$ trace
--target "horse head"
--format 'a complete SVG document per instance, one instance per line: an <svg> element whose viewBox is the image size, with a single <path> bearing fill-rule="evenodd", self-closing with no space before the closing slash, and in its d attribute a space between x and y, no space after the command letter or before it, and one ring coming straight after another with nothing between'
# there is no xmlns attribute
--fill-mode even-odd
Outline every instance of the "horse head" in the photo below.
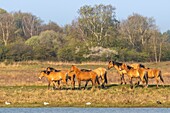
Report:
<svg viewBox="0 0 170 113"><path fill-rule="evenodd" d="M114 61L109 61L108 68L109 69L111 69L113 67Z"/></svg>
<svg viewBox="0 0 170 113"><path fill-rule="evenodd" d="M37 77L41 80L47 73L47 71L45 70L43 71L41 71L39 77Z"/></svg>

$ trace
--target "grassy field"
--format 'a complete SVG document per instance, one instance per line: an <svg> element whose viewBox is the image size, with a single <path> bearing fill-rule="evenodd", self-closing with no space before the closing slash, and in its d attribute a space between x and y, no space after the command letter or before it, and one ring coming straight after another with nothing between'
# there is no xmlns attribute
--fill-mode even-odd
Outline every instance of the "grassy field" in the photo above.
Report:
<svg viewBox="0 0 170 113"><path fill-rule="evenodd" d="M91 86L90 82L87 90L57 90L47 90L47 81L45 78L41 81L38 80L38 76L39 72L49 66L53 67L57 69L69 69L72 64L70 63L41 62L22 62L20 63L15 63L11 65L6 65L2 63L0 65L0 72L1 70L0 77L0 107L66 107L64 106L71 107L170 107L170 62L163 62L155 64L156 63L143 63L148 67L161 69L163 73L163 77L165 81L165 87L160 86L157 90L154 79L149 80L149 84L150 84L148 88L137 87L133 89L130 89L129 85L120 85L120 78L118 74L114 68L108 71L108 81L107 88L101 89L90 90ZM103 67L107 68L107 63L84 63L80 64L76 64L79 68L94 69L98 67ZM4 104L6 101L12 103L9 105ZM87 101L91 103L91 105L86 105ZM44 105L43 102L48 102L48 105ZM125 75L125 79L128 80L126 76ZM133 80L136 81L138 80Z"/></svg>

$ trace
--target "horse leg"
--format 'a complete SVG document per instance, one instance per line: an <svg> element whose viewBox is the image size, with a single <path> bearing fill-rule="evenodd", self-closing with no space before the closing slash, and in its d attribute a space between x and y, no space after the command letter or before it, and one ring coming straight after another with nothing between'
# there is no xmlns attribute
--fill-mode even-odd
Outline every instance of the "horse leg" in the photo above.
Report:
<svg viewBox="0 0 170 113"><path fill-rule="evenodd" d="M146 86L144 87L148 87L148 72L146 72L144 76L145 82L146 82ZM143 82L143 84L144 84L144 83Z"/></svg>
<svg viewBox="0 0 170 113"><path fill-rule="evenodd" d="M107 70L104 74L104 82L107 84L108 83L107 78Z"/></svg>
<svg viewBox="0 0 170 113"><path fill-rule="evenodd" d="M75 81L72 81L71 85L72 83L72 90L75 89Z"/></svg>
<svg viewBox="0 0 170 113"><path fill-rule="evenodd" d="M142 85L144 88L144 84L145 80L144 82L144 76L140 76L140 80L137 82L137 86L141 85L140 84L140 81L142 81Z"/></svg>
<svg viewBox="0 0 170 113"><path fill-rule="evenodd" d="M130 85L131 89L133 89L133 85L132 78L130 78Z"/></svg>
<svg viewBox="0 0 170 113"><path fill-rule="evenodd" d="M99 86L100 84L98 76L97 75L94 81L95 86ZM103 89L104 87L105 80L103 78L102 85L101 85ZM96 83L97 81L97 85Z"/></svg>
<svg viewBox="0 0 170 113"><path fill-rule="evenodd" d="M53 90L57 89L56 88L54 80L53 83Z"/></svg>
<svg viewBox="0 0 170 113"><path fill-rule="evenodd" d="M48 83L48 90L49 90L51 82L50 80Z"/></svg>
<svg viewBox="0 0 170 113"><path fill-rule="evenodd" d="M105 86L105 80L103 78L101 86L103 89ZM97 84L99 85L100 84L98 79L97 81L96 79Z"/></svg>
<svg viewBox="0 0 170 113"><path fill-rule="evenodd" d="M68 89L67 78L62 80L64 85L65 85L66 91Z"/></svg>
<svg viewBox="0 0 170 113"><path fill-rule="evenodd" d="M156 79L157 85L157 89L159 86L158 85L159 81L157 76Z"/></svg>
<svg viewBox="0 0 170 113"><path fill-rule="evenodd" d="M85 90L89 81L86 81L86 83L84 89Z"/></svg>
<svg viewBox="0 0 170 113"><path fill-rule="evenodd" d="M125 85L126 83L124 76L124 73L122 76L124 83Z"/></svg>
<svg viewBox="0 0 170 113"><path fill-rule="evenodd" d="M92 90L93 90L96 84L95 83L96 80L94 78L92 81L91 79L92 85Z"/></svg>
<svg viewBox="0 0 170 113"><path fill-rule="evenodd" d="M78 86L80 90L81 88L81 80L78 80Z"/></svg>
<svg viewBox="0 0 170 113"><path fill-rule="evenodd" d="M123 74L120 74L121 79L121 83L120 83L122 86L123 82Z"/></svg>
<svg viewBox="0 0 170 113"><path fill-rule="evenodd" d="M164 86L164 81L160 70L159 75L160 79L162 82L163 84L163 88Z"/></svg>
<svg viewBox="0 0 170 113"><path fill-rule="evenodd" d="M124 74L121 74L121 85L122 85L124 81L124 84L126 84L125 77L124 79Z"/></svg>
<svg viewBox="0 0 170 113"><path fill-rule="evenodd" d="M75 89L75 79L74 81L75 76L73 75L71 78L72 90Z"/></svg>
<svg viewBox="0 0 170 113"><path fill-rule="evenodd" d="M57 81L58 85L58 89L61 89L60 81L59 80Z"/></svg>

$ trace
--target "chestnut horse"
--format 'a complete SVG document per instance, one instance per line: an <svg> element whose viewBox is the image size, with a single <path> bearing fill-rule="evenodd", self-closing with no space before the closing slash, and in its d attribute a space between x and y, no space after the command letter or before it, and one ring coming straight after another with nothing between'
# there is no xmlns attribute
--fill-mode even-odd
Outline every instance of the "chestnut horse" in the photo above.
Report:
<svg viewBox="0 0 170 113"><path fill-rule="evenodd" d="M142 68L135 69L132 67L125 64L123 64L123 65L119 67L119 70L127 73L125 73L129 78L131 86L132 89L133 87L132 78L140 78L140 81L142 81L144 85L144 82L146 82L146 88L148 85L148 80L147 73L146 69Z"/></svg>
<svg viewBox="0 0 170 113"><path fill-rule="evenodd" d="M120 71L119 67L123 65L125 63L121 63L113 61L109 61L108 65L108 69L111 69L113 67L117 70L120 75L121 79L121 84L123 84L123 81L125 85L126 83L126 82L124 78L124 74L127 72L123 71Z"/></svg>
<svg viewBox="0 0 170 113"><path fill-rule="evenodd" d="M79 89L81 89L81 81L86 81L86 83L84 89L85 89L89 81L93 82L92 83L92 87L93 89L95 85L96 87L96 82L97 82L99 86L98 75L97 76L96 72L92 71L82 71L78 68L76 66L72 65L70 71L70 72L74 72L77 80L78 82Z"/></svg>
<svg viewBox="0 0 170 113"><path fill-rule="evenodd" d="M58 82L58 86L61 90L60 81L62 81L67 87L68 85L67 84L68 72L66 71L55 72L51 71L52 72L47 72L45 69L43 72L42 70L39 76L40 81L43 77L46 77L48 80L48 90L50 88L50 84L53 83L53 87L55 90L56 86L55 88L55 83L53 82Z"/></svg>

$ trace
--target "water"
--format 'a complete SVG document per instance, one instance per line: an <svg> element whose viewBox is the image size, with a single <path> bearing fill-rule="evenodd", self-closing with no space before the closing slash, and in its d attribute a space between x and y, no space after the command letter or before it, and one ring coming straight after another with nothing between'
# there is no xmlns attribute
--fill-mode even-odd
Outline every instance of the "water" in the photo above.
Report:
<svg viewBox="0 0 170 113"><path fill-rule="evenodd" d="M170 113L170 108L0 108L0 113Z"/></svg>

